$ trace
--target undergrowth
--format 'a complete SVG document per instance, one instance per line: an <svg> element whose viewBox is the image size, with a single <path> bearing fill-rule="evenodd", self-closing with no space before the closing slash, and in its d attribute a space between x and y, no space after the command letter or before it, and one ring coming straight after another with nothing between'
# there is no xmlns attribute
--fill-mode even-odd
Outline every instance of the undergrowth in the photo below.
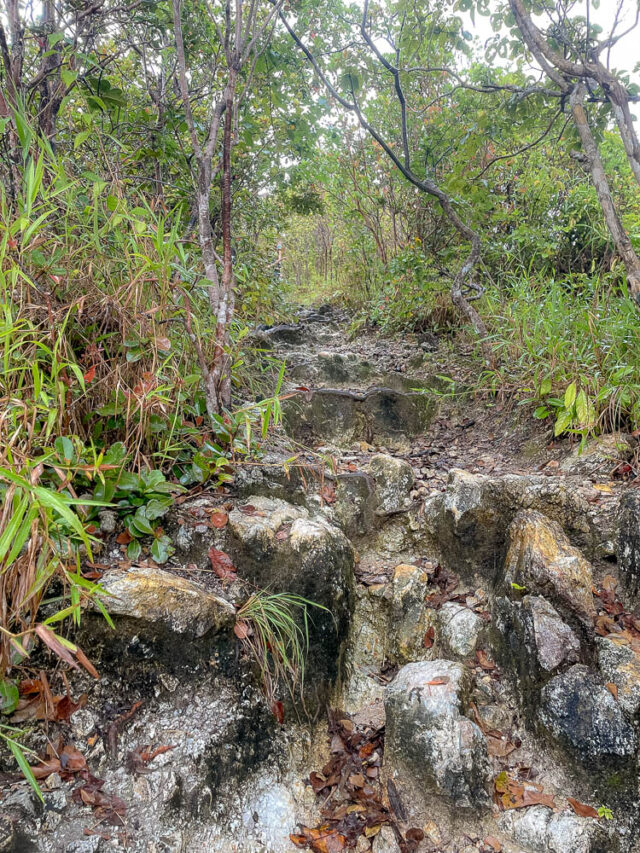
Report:
<svg viewBox="0 0 640 853"><path fill-rule="evenodd" d="M497 359L497 367L484 372L478 381L479 387L502 396L515 396L523 402L536 401L536 418L554 418L555 434L574 433L584 436L623 429L633 431L640 425L640 326L637 306L620 289L618 284L607 279L580 275L563 280L538 281L523 275L487 292L482 309L490 331L489 339Z"/></svg>

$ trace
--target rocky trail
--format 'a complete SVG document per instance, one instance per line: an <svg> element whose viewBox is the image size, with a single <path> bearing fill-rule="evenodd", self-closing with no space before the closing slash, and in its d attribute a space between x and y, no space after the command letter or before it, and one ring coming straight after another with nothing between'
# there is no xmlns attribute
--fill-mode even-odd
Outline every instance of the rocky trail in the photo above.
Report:
<svg viewBox="0 0 640 853"><path fill-rule="evenodd" d="M177 551L165 566L125 562L110 513L102 513L102 551L95 559L116 629L112 631L99 614L87 614L76 639L94 658L102 679L76 675L64 714L33 734L33 747L52 764L42 778L44 806L17 777L1 779L0 850L80 853L123 849L148 853L283 853L303 848L325 853L347 850L412 853L629 853L640 850L638 811L638 712L640 708L639 528L640 500L635 484L635 438L619 436L595 440L581 455L566 442L552 444L547 426L535 423L523 409L477 402L467 390L465 352L427 334L393 341L367 334L348 341L345 318L329 307L301 310L298 322L256 332L257 343L287 362L288 399L284 403L282 428L258 462L240 467L230 488L179 498L166 524ZM242 650L236 608L246 596L246 586L300 595L327 609L310 608L310 647L301 704L283 694L270 707Z"/></svg>

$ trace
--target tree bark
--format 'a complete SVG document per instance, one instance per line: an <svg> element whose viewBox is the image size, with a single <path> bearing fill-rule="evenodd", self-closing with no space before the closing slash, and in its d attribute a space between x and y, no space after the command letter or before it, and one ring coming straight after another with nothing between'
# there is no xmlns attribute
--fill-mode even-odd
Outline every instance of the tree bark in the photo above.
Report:
<svg viewBox="0 0 640 853"><path fill-rule="evenodd" d="M581 80L573 89L570 98L573 120L581 140L583 149L589 166L593 182L604 217L617 251L625 266L629 288L634 299L640 303L640 261L623 226L617 213L604 167L597 145L590 128L584 106L586 95L586 86Z"/></svg>

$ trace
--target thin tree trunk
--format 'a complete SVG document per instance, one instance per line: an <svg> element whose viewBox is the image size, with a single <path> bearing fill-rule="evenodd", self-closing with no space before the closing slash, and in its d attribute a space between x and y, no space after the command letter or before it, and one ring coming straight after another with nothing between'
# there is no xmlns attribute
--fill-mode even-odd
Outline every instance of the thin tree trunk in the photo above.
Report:
<svg viewBox="0 0 640 853"><path fill-rule="evenodd" d="M230 344L230 321L233 314L235 281L233 267L231 222L232 210L232 181L231 156L234 116L234 101L237 78L237 73L232 64L229 70L229 75L226 93L226 103L223 142L222 165L222 201L221 210L223 253L223 266L216 322L216 340L211 370L216 389L218 406L219 410L230 405L231 386L229 350Z"/></svg>
<svg viewBox="0 0 640 853"><path fill-rule="evenodd" d="M624 263L630 292L636 301L640 303L640 261L623 226L617 213L604 167L598 148L588 123L584 102L586 95L586 86L581 80L572 91L570 101L573 119L581 140L583 149L590 169L593 182L604 217L617 251Z"/></svg>

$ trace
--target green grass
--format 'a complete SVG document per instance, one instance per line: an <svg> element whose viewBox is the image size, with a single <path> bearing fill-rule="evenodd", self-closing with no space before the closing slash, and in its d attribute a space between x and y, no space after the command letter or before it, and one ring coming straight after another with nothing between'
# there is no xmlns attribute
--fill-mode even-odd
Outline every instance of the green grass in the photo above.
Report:
<svg viewBox="0 0 640 853"><path fill-rule="evenodd" d="M486 293L482 311L490 331L490 340L499 366L482 374L478 385L499 394L539 401L538 417L546 417L545 410L566 422L558 432L596 433L621 429L632 430L640 426L640 314L632 301L609 281L577 275L565 280L538 281L522 276Z"/></svg>

